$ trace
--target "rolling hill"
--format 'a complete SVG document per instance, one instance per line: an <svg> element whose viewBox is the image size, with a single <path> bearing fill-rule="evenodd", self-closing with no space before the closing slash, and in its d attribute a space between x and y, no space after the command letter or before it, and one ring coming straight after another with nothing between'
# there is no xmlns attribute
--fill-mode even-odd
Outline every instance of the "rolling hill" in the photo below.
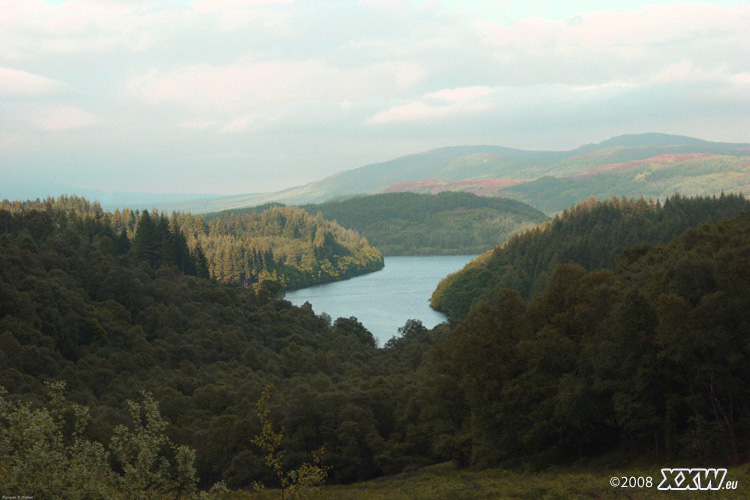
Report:
<svg viewBox="0 0 750 500"><path fill-rule="evenodd" d="M364 196L300 207L312 214L320 213L328 220L334 220L344 227L355 230L367 238L368 242L382 253L388 255L421 254L478 254L505 242L513 235L536 226L548 220L543 213L523 203L514 200L477 196L470 193L445 192L434 195L418 193L402 192Z"/></svg>
<svg viewBox="0 0 750 500"><path fill-rule="evenodd" d="M720 194L723 190L750 194L750 144L711 142L684 136L650 133L618 136L597 144L586 145L569 151L529 151L489 145L446 147L352 169L306 185L274 193L260 193L164 204L159 209L203 213L251 206L272 202L291 204L309 204L384 192L408 191L434 193L450 190L505 197L525 202L549 214L553 214L589 197L606 198L614 196L657 198L663 199L677 192L688 195Z"/></svg>
<svg viewBox="0 0 750 500"><path fill-rule="evenodd" d="M299 207L312 215L322 217L364 236L369 243L384 255L447 254L478 254L505 242L513 235L536 226L548 220L545 214L524 203L513 200L495 197L479 196L469 193L445 192L436 194L396 192L354 197L345 200L305 205ZM206 220L239 216L260 212L268 206L229 210L206 215Z"/></svg>
<svg viewBox="0 0 750 500"><path fill-rule="evenodd" d="M447 315L454 322L465 318L472 307L497 295L503 289L512 289L527 300L544 290L557 267L562 264L576 264L588 270L615 268L617 255L626 248L641 244L666 244L689 228L717 222L750 209L750 202L742 194L724 194L718 197L708 196L686 197L674 194L662 203L649 203L642 199L637 200L616 198L600 201L593 198L578 204L546 224L512 238L505 244L483 254L459 271L443 279L431 297L431 306Z"/></svg>

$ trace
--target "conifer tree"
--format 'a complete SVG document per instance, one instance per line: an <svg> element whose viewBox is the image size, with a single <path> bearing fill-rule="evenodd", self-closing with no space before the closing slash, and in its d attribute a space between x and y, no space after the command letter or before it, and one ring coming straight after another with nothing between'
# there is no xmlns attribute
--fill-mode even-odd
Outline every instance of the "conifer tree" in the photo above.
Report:
<svg viewBox="0 0 750 500"><path fill-rule="evenodd" d="M147 262L155 271L157 265L157 256L156 252L157 246L157 226L153 219L147 210L144 210L137 223L135 236L132 247L135 257L139 260Z"/></svg>

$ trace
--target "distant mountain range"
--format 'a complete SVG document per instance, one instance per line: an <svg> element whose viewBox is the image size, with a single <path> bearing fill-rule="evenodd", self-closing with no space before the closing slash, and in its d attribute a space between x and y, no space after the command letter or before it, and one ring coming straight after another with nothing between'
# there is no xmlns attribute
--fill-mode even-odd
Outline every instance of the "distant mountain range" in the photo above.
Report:
<svg viewBox="0 0 750 500"><path fill-rule="evenodd" d="M750 193L750 144L717 143L684 136L649 133L619 136L596 144L586 145L570 151L528 151L490 145L445 147L348 170L309 184L277 192L193 199L178 202L170 201L156 206L161 209L203 213L258 205L273 202L297 205L344 199L357 195L404 191L421 192L464 191L487 196L501 196L525 202L549 214L559 212L577 202L591 197L606 198L617 196L655 198L663 199L677 192L687 195L708 195L724 191Z"/></svg>

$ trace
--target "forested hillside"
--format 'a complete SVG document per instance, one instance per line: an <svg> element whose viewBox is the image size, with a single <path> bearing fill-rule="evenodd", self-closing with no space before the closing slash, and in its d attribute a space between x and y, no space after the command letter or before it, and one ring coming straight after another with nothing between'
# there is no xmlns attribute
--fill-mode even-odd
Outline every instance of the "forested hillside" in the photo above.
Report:
<svg viewBox="0 0 750 500"><path fill-rule="evenodd" d="M310 460L310 452L325 447L324 464L332 467L332 481L352 481L400 471L407 466L428 463L436 459L422 436L412 430L417 423L410 412L408 390L429 346L439 335L414 322L406 325L400 337L377 350L373 336L355 319L316 316L309 307L298 308L278 298L279 288L262 284L253 288L185 274L176 262L154 261L139 253L135 242L128 248L112 226L111 216L80 200L79 209L50 199L36 207L0 209L0 385L8 391L5 400L21 399L35 407L43 398L46 381L65 381L68 399L89 408L90 423L82 436L100 443L109 443L118 425L132 425L126 400L141 401L141 390L150 391L168 425L166 432L172 442L196 450L195 469L205 486L224 479L231 488L246 487L255 479L274 486L273 474L264 463L265 452L251 441L262 431L255 406L267 384L276 387L268 406L275 426L284 425L285 468ZM22 452L1 429L21 424L0 417L0 458ZM46 439L32 430L25 440ZM21 464L27 470L34 470L32 463Z"/></svg>
<svg viewBox="0 0 750 500"><path fill-rule="evenodd" d="M605 201L589 200L574 206L547 224L516 236L505 244L485 253L467 265L464 269L445 278L434 292L431 301L432 307L446 314L453 321L464 319L473 305L494 295L504 288L512 288L527 299L545 288L556 267L560 264L575 263L589 270L614 267L616 255L624 249L642 242L657 244L667 243L687 229L705 223L714 223L750 208L750 203L741 195L722 195L718 197L700 197L688 198L676 195L666 199L664 203L612 198Z"/></svg>
<svg viewBox="0 0 750 500"><path fill-rule="evenodd" d="M500 196L505 196L525 202L547 213L555 213L590 196L602 199L614 196L661 198L676 192L689 196L726 192L750 193L748 178L750 171L750 157L737 150L734 155L675 153L664 147L665 153L643 159L623 161L615 156L610 163L601 163L601 151L593 156L598 160L589 167L584 163L585 155L572 159L553 176L543 176L534 181L502 189L496 192ZM698 147L697 151L707 151Z"/></svg>
<svg viewBox="0 0 750 500"><path fill-rule="evenodd" d="M327 220L334 220L345 227L354 229L367 238L370 243L385 254L473 254L482 252L504 242L515 233L535 226L549 219L544 214L529 206L512 200L477 196L469 193L446 192L435 195L411 193L394 193L360 197L342 201L334 201L301 207L312 214L321 213Z"/></svg>
<svg viewBox="0 0 750 500"><path fill-rule="evenodd" d="M82 217L89 225L99 221L111 227L118 249L133 247L133 254L149 262L154 270L161 263L176 264L184 273L250 285L271 279L286 288L297 288L344 279L381 269L383 265L382 255L357 233L293 207L268 206L263 210L249 210L241 216L228 213L208 218L175 212L169 217L163 213L125 209L106 213L97 202L91 203L81 197L62 197L43 201L1 202L0 208L9 212L27 212L33 210L58 219L63 226L68 217Z"/></svg>
<svg viewBox="0 0 750 500"><path fill-rule="evenodd" d="M533 468L595 459L617 466L633 459L652 464L677 463L738 464L750 457L750 399L747 336L750 326L750 216L746 211L730 219L689 229L665 246L640 243L615 255L616 268L588 271L577 264L561 263L531 299L509 288L476 303L463 321L429 330L411 320L381 349L356 318L333 319L283 300L271 280L252 287L200 277L200 256L189 252L197 274L186 264L175 224L160 233L161 215L155 223L157 245L139 244L140 223L133 238L113 229L111 215L77 199L78 209L58 201L0 209L0 387L0 445L0 486L8 489L26 481L63 488L88 477L108 477L124 499L134 482L166 477L171 496L187 496L196 475L204 488L222 479L231 489L247 488L254 480L279 485L257 436L271 435L259 414L281 434L284 470L296 469L320 448L331 481L344 483L396 473L447 460L466 466L512 465ZM662 206L641 201L589 202L552 222L528 241L562 251L561 240L541 237L557 225L601 227L594 234L605 242L591 255L590 266L600 265L620 240L613 235L645 225L654 233L676 231L675 224L744 209L747 202L739 195L719 198L672 198ZM65 383L64 396L81 407L62 406L57 383L48 413L39 412L49 381ZM91 462L100 476L71 476ZM64 470L53 457L64 456L74 468ZM129 467L128 458L148 463L141 469ZM107 497L92 486L90 497ZM139 448L159 452L139 457ZM34 453L57 449L58 455Z"/></svg>
<svg viewBox="0 0 750 500"><path fill-rule="evenodd" d="M748 460L750 432L750 385L750 354L747 350L750 321L750 215L747 211L730 220L689 230L667 246L638 245L619 254L616 270L587 271L574 263L558 265L544 290L528 302L509 288L474 307L469 314L434 351L434 398L455 425L439 432L434 441L452 443L454 455L466 464L529 464L541 467L617 451L619 465L632 458L658 463L738 464Z"/></svg>

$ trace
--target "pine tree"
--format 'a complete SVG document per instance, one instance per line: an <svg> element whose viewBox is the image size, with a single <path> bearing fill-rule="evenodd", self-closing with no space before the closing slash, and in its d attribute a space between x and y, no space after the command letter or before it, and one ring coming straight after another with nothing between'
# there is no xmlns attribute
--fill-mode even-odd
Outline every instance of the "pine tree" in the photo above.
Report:
<svg viewBox="0 0 750 500"><path fill-rule="evenodd" d="M147 262L155 271L157 265L157 226L147 210L144 210L137 222L135 237L132 248L136 259Z"/></svg>

